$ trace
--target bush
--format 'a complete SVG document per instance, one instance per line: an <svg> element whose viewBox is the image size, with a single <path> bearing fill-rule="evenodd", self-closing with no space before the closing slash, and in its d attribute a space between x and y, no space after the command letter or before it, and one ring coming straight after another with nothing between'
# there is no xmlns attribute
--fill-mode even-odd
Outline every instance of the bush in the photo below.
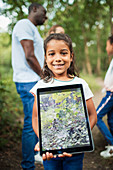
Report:
<svg viewBox="0 0 113 170"><path fill-rule="evenodd" d="M22 104L20 98L17 93L16 90L14 83L12 81L12 70L11 67L7 73L6 70L8 69L4 69L6 68L2 66L1 73L0 88L0 124L0 130L1 128L0 135L0 147L1 149L7 145L8 142L9 144L9 140L12 141L18 141L21 139L22 125L21 120L23 117L23 111Z"/></svg>

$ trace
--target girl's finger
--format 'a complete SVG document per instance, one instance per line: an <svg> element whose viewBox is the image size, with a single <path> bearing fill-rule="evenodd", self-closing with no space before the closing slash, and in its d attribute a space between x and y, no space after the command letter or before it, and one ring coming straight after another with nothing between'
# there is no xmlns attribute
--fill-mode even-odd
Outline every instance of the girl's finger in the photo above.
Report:
<svg viewBox="0 0 113 170"><path fill-rule="evenodd" d="M59 154L58 157L65 157L65 155L61 154Z"/></svg>
<svg viewBox="0 0 113 170"><path fill-rule="evenodd" d="M45 161L47 159L46 154L43 154L42 157L43 160Z"/></svg>
<svg viewBox="0 0 113 170"><path fill-rule="evenodd" d="M64 152L63 155L68 157L72 157L72 154L71 154Z"/></svg>

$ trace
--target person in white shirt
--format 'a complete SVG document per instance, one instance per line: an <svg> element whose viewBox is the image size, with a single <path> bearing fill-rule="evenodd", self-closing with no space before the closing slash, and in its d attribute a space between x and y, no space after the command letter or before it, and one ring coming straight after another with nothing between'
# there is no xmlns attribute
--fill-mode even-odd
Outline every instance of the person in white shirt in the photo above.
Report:
<svg viewBox="0 0 113 170"><path fill-rule="evenodd" d="M45 8L41 5L37 3L32 3L29 7L28 12L29 10L29 14L27 19L22 19L16 23L13 30L12 37L12 56L13 78L14 83L15 81L17 91L19 94L21 98L23 105L24 115L25 115L24 119L24 123L22 135L22 162L21 164L23 169L32 170L35 168L34 161L34 147L37 142L38 139L33 130L32 125L32 112L34 100L34 98L29 91L40 79L41 71L42 67L43 69L44 61L44 60L43 40L40 35L36 26L39 25L43 25L44 23L47 18L46 16L46 12Z"/></svg>
<svg viewBox="0 0 113 170"><path fill-rule="evenodd" d="M72 84L82 84L85 96L86 103L88 111L90 124L91 128L92 129L96 123L97 117L96 111L92 99L93 95L87 83L83 79L79 78L75 72L74 65L74 55L72 46L72 42L69 36L65 34L50 34L46 39L44 42L45 58L45 64L44 66L42 80L39 81L30 91L35 97L35 99L33 109L33 115L32 120L33 128L37 136L39 135L38 132L38 118L37 109L36 90L37 88L57 86L60 86ZM44 168L46 170L59 170L57 169L64 170L62 169L82 170L84 153L76 154L74 155L67 153L60 154L57 158L51 153L48 152L42 155ZM37 143L35 147L35 151L39 151L39 143Z"/></svg>
<svg viewBox="0 0 113 170"><path fill-rule="evenodd" d="M112 59L106 74L105 76L104 83L104 89L106 90L106 94L104 98L102 100L97 108L97 125L101 132L104 136L108 144L108 146L106 146L106 150L101 152L100 155L105 158L113 157L113 59ZM112 56L113 54L113 35L112 35L107 39L106 49L108 56ZM107 119L109 127L109 130L108 128L105 124L103 120L102 119L106 114L108 119Z"/></svg>

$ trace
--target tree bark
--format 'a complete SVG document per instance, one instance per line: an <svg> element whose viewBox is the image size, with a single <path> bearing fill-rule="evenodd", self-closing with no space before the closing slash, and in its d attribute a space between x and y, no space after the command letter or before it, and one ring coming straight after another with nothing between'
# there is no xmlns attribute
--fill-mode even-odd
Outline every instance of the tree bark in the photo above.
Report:
<svg viewBox="0 0 113 170"><path fill-rule="evenodd" d="M101 51L100 38L100 30L98 25L97 28L97 55L98 53L97 60L97 64L96 69L97 75L100 75L101 71L101 57L100 59Z"/></svg>
<svg viewBox="0 0 113 170"><path fill-rule="evenodd" d="M111 33L113 36L113 24L112 20L113 16L113 7L111 3L109 6L110 17L110 21Z"/></svg>
<svg viewBox="0 0 113 170"><path fill-rule="evenodd" d="M89 50L87 45L87 41L85 39L85 49L86 63L86 67L89 75L90 74L91 76L92 72L92 69L89 57Z"/></svg>

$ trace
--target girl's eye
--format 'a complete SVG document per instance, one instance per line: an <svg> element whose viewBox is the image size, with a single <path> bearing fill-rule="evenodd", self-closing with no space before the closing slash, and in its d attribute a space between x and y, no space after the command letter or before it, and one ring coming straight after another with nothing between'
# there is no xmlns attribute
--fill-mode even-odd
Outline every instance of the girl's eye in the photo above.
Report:
<svg viewBox="0 0 113 170"><path fill-rule="evenodd" d="M56 53L50 53L47 55L52 56Z"/></svg>
<svg viewBox="0 0 113 170"><path fill-rule="evenodd" d="M69 53L65 52L61 52L62 55L67 55Z"/></svg>

